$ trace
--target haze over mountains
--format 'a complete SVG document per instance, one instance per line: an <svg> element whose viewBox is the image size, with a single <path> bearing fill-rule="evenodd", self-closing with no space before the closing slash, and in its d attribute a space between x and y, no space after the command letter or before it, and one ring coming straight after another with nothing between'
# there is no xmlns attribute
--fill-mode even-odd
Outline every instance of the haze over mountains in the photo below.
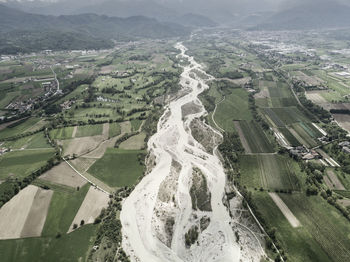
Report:
<svg viewBox="0 0 350 262"><path fill-rule="evenodd" d="M32 13L51 15L68 15L88 13L120 17L140 16L140 15L153 18L162 21L178 23L187 26L214 26L218 23L238 27L269 30L302 29L345 27L350 26L350 0L293 0L289 1L283 0L209 0L188 0L184 1L176 0L68 0L35 0L31 1L21 0L3 0L7 5Z"/></svg>
<svg viewBox="0 0 350 262"><path fill-rule="evenodd" d="M0 0L0 29L0 53L26 52L44 49L54 49L105 48L113 46L112 40L130 40L136 37L159 38L188 35L194 27L214 27L218 25L251 30L305 30L314 29L345 28L350 27L350 0L337 1L333 0L308 0L304 1L264 0L260 1L254 0L241 1L237 0L188 0L184 1L174 0L64 0L51 1L37 0L31 1L21 0Z"/></svg>
<svg viewBox="0 0 350 262"><path fill-rule="evenodd" d="M46 49L60 50L71 49L92 49L109 48L113 46L112 40L132 40L139 37L154 38L162 38L186 35L190 32L187 28L178 24L159 22L155 19L141 16L137 16L125 18L111 17L101 15L91 14L52 16L45 15L31 14L4 6L0 4L0 53L11 53L36 51Z"/></svg>
<svg viewBox="0 0 350 262"><path fill-rule="evenodd" d="M314 29L337 28L350 27L350 7L346 5L333 1L319 0L321 1L310 1L300 5L282 11L275 14L263 21L255 27L255 29L274 30Z"/></svg>

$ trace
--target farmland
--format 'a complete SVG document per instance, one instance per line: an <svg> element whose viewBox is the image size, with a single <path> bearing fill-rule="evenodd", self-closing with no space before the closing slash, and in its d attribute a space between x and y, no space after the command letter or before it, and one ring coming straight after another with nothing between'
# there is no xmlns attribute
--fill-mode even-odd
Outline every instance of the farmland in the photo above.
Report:
<svg viewBox="0 0 350 262"><path fill-rule="evenodd" d="M33 238L12 240L4 240L0 241L0 251L4 260L5 261L14 262L41 261L43 262L48 261L48 258L55 258L55 261L75 261L84 260L87 256L89 250L93 243L94 236L96 232L96 225L87 225L77 230L70 234L64 235L60 238L50 237Z"/></svg>
<svg viewBox="0 0 350 262"><path fill-rule="evenodd" d="M29 118L23 122L21 121L17 123L17 124L11 127L7 127L7 128L0 131L0 139L2 139L15 136L26 132L33 127L35 127L35 129L40 129L40 125L37 125L37 123L41 120L38 118Z"/></svg>
<svg viewBox="0 0 350 262"><path fill-rule="evenodd" d="M88 171L88 172L108 185L112 187L121 187L131 185L135 183L137 179L141 176L143 172L143 168L141 164L140 165L140 160L145 153L145 151L141 150L126 150L120 149L108 148L104 156L93 164Z"/></svg>
<svg viewBox="0 0 350 262"><path fill-rule="evenodd" d="M274 152L274 148L273 147L269 141L266 135L262 129L257 123L253 121L249 122L245 121L240 121L239 123L245 138L246 139L248 143L252 153L270 153Z"/></svg>
<svg viewBox="0 0 350 262"><path fill-rule="evenodd" d="M58 232L62 234L67 232L87 193L90 185L85 185L78 191L75 189L69 190L64 187L55 187L54 191L44 227L43 229L42 236L56 236Z"/></svg>
<svg viewBox="0 0 350 262"><path fill-rule="evenodd" d="M121 127L119 123L113 123L109 125L109 136L110 138L113 137L117 136L121 134Z"/></svg>
<svg viewBox="0 0 350 262"><path fill-rule="evenodd" d="M282 194L281 197L293 212L297 216L308 232L318 243L327 254L328 256L333 258L337 261L346 261L349 256L350 241L348 236L350 232L348 225L348 221L339 214L321 199L317 197L306 198L305 196L296 194L288 197ZM328 212L330 208L332 212Z"/></svg>
<svg viewBox="0 0 350 262"><path fill-rule="evenodd" d="M87 125L85 126L79 126L77 130L77 132L75 137L86 137L100 135L102 134L102 125Z"/></svg>
<svg viewBox="0 0 350 262"><path fill-rule="evenodd" d="M245 155L241 156L239 160L241 168L241 172L240 183L252 189L257 188L255 189L263 188L273 190L290 190L292 191L300 189L300 183L298 178L297 173L300 172L294 163L290 160L288 158L276 155L270 155Z"/></svg>
<svg viewBox="0 0 350 262"><path fill-rule="evenodd" d="M32 172L35 171L41 167L46 164L46 162L55 154L54 150L49 148L50 149L27 150L23 150L10 152L0 157L0 179L4 179L8 177L17 178L23 178L28 175Z"/></svg>
<svg viewBox="0 0 350 262"><path fill-rule="evenodd" d="M229 167L228 180L231 176L254 208L268 233L275 232L274 242L289 261L345 261L349 251L349 229L348 222L341 212L331 205L332 201L325 196L325 186L321 178L320 182L311 182L311 170L305 170L305 162L297 157L291 158L289 146L310 149L325 143L318 139L326 135L316 128L313 123L325 130L328 122L327 115L314 105L307 104L303 98L305 94L316 103L322 103L327 110L333 108L347 110L345 86L349 84L349 80L341 80L334 72L327 69L318 70L318 65L299 61L290 65L290 60L299 60L298 54L285 54L281 43L281 50L277 51L270 49L262 41L260 47L254 34L244 33L240 37L251 39L253 43L243 44L239 37L225 35L224 43L215 37L209 38L194 37L190 50L194 54L207 66L208 71L218 77L227 66L248 73L252 80L251 83L226 89L218 84L210 84L211 89L201 94L201 99L208 112L207 122L216 128L214 121L226 132L236 133L240 139L244 152L237 147ZM338 194L348 198L348 176L330 167L333 173L332 180L338 189L342 183L346 191L333 190ZM306 196L313 185L322 196ZM347 124L344 114L337 119L345 128ZM282 144L275 132L280 132L287 142ZM272 136L273 132L280 143L276 151L276 144ZM319 160L315 160L306 165L318 164ZM218 59L209 60L207 54ZM270 250L267 246L267 252L273 258L275 254L270 254ZM261 66L265 71L254 70ZM327 173L321 168L321 172L324 177ZM233 94L239 94L239 98L233 98ZM212 115L216 104L218 109ZM318 118L325 121L325 123L318 122ZM226 157L232 157L225 150ZM254 104L249 94L253 94ZM325 75L319 71L328 71ZM238 108L231 105L231 100ZM326 240L329 234L331 240ZM256 59L251 58L258 54Z"/></svg>
<svg viewBox="0 0 350 262"><path fill-rule="evenodd" d="M60 140L72 138L72 134L73 134L74 127L66 127L62 128L56 129L50 131L50 134L51 138Z"/></svg>
<svg viewBox="0 0 350 262"><path fill-rule="evenodd" d="M120 260L118 252L122 252L120 226L121 210L126 196L132 196L134 186L155 163L152 153L147 159L150 166L145 166L147 139L156 131L158 119L169 102L185 98L187 90L179 90L180 64L186 64L176 57L178 50L174 49L175 40L158 41L136 39L127 43L119 43L114 50L59 52L49 55L39 54L18 57L18 63L0 63L0 115L5 117L0 130L0 148L10 149L0 156L0 194L13 196L0 210L0 227L13 232L12 237L5 234L0 243L1 258L7 261L88 261L89 253L97 261ZM334 157L337 151L331 152L343 140L335 136L337 140L325 146L333 138L331 134L325 137L313 124L314 123L331 133L337 122L319 116L320 109L307 102L306 97L328 110L334 109L346 112L333 115L340 125L347 127L349 120L346 113L349 108L348 97L350 80L338 73L349 60L331 50L340 47L322 39L321 48L314 48L317 34L270 32L257 33L216 28L212 30L199 31L189 39L183 39L187 54L193 55L214 78L210 78L201 73L196 75L208 79L208 88L199 97L209 114L199 118L192 135L208 150L192 150L198 145L191 140L185 153L194 155L191 161L200 161L206 167L205 178L206 192L204 197L219 201L205 212L211 212L221 205L222 198L233 219L234 228L248 228L250 237L233 232L239 245L252 244L251 237L257 237L271 260L280 257L270 246L273 241L287 261L307 262L320 261L346 261L350 255L349 222L346 217L349 210L336 205L350 198L350 184L345 153L338 154L342 162L339 168L321 166L319 159L304 161L303 155L292 154L303 150L314 153L321 148ZM184 172L178 172L184 184L177 193L167 191L169 203L161 203L163 210L157 210L158 201L152 211L157 215L150 218L153 232L143 232L152 237L154 232L159 240L171 238L173 233L182 240L179 225L202 222L202 211L187 217L184 224L179 223L177 213L190 197L201 191L195 186L188 186ZM184 260L192 261L191 252L203 247L203 239L215 226L212 222L207 229L203 229L195 245L184 250ZM55 83L45 89L42 78L53 78L49 65L54 65L62 91L56 94ZM25 113L20 113L20 109L6 109L9 103L34 101ZM247 204L253 211L269 236L259 229L253 220ZM43 167L54 154L56 158L50 160L50 169L31 176L32 172ZM141 200L132 212L143 222ZM217 168L211 172L209 161L220 155ZM210 192L218 181L225 190L220 193ZM208 127L204 128L204 121L224 134L222 138ZM176 189L175 174L165 181ZM51 87L53 91L48 100L40 99ZM211 246L216 244L216 235L210 235ZM132 229L133 216L129 216L127 221ZM178 133L167 142L171 147ZM332 59L320 59L320 54L325 54ZM179 169L172 161L171 172ZM153 194L142 194L140 199L146 199ZM25 180L27 186L16 194ZM225 142L215 150L217 141ZM287 141L281 144L280 133ZM214 179L215 171L223 176ZM183 119L187 109L181 107ZM241 201L236 187L245 199ZM221 172L221 167L225 169L227 177ZM215 253L221 251L215 246ZM10 226L11 220L17 222Z"/></svg>
<svg viewBox="0 0 350 262"><path fill-rule="evenodd" d="M293 228L266 192L253 192L253 198L254 202L257 206L259 211L263 216L266 224L277 229L276 231L276 235L285 249L291 261L329 261L329 257L304 226L303 221L300 222L302 226L297 229Z"/></svg>
<svg viewBox="0 0 350 262"><path fill-rule="evenodd" d="M12 239L24 237L33 237L40 236L45 222L47 212L50 202L52 194L52 191L39 189L38 187L30 185L13 198L11 201L5 204L0 213L0 233L0 239Z"/></svg>
<svg viewBox="0 0 350 262"><path fill-rule="evenodd" d="M43 132L39 132L34 135L30 136L26 136L22 138L16 140L4 142L4 146L10 148L14 150L19 149L38 149L49 148L51 147L48 143L46 138L45 137Z"/></svg>

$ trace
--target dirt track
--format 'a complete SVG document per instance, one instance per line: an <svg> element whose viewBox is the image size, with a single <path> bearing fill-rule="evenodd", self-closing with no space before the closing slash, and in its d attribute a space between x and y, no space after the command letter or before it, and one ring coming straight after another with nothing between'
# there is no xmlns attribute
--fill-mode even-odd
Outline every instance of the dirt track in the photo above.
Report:
<svg viewBox="0 0 350 262"><path fill-rule="evenodd" d="M279 196L275 193L269 193L270 196L274 202L278 207L288 221L291 225L291 226L295 228L300 226L301 225L299 221L294 215L288 207Z"/></svg>
<svg viewBox="0 0 350 262"><path fill-rule="evenodd" d="M72 138L75 138L76 136L77 131L78 127L79 126L74 126L72 134Z"/></svg>

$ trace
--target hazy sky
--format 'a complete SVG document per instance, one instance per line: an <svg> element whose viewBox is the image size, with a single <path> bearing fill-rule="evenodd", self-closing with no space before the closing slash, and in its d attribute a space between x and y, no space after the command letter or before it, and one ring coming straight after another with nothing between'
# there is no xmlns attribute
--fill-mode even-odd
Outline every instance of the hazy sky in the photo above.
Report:
<svg viewBox="0 0 350 262"><path fill-rule="evenodd" d="M62 2L73 3L71 2L79 3L82 5L88 5L92 3L96 3L108 1L125 2L150 1L161 3L163 3L169 6L177 7L187 5L191 8L205 9L210 10L211 8L216 9L226 9L226 11L234 12L245 12L268 11L275 11L292 7L296 5L304 4L308 2L318 3L322 1L334 2L336 1L350 6L350 0L18 0L16 1L22 2L29 2L33 1L38 2ZM0 0L0 2L8 2L16 0Z"/></svg>

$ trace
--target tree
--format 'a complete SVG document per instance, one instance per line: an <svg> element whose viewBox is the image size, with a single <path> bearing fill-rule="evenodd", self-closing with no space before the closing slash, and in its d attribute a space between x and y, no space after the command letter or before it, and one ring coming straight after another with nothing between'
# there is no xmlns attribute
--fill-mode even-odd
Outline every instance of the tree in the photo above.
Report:
<svg viewBox="0 0 350 262"><path fill-rule="evenodd" d="M81 219L80 226L82 226L86 223L84 222L86 221L82 220Z"/></svg>

